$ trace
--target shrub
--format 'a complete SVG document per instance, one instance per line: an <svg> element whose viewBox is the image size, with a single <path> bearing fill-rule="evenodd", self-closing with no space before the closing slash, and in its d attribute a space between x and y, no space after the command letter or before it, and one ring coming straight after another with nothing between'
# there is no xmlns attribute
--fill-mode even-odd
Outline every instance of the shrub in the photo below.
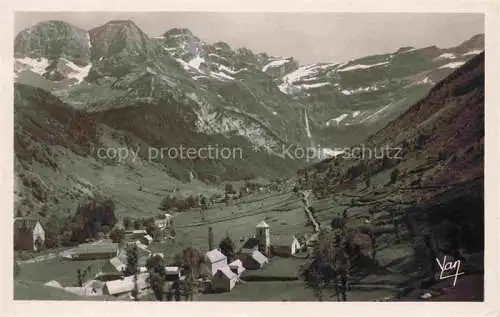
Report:
<svg viewBox="0 0 500 317"><path fill-rule="evenodd" d="M179 203L176 197L171 195L164 197L160 205L160 207L159 209L164 211L168 211L173 208L177 206L178 206Z"/></svg>
<svg viewBox="0 0 500 317"><path fill-rule="evenodd" d="M393 169L390 175L390 183L393 184L397 181L400 175L400 172L398 168L394 168L396 169Z"/></svg>

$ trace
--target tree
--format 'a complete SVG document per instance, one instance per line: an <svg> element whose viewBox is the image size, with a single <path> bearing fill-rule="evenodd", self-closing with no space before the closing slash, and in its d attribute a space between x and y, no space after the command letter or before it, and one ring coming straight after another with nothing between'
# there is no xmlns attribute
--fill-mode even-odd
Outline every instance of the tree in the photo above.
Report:
<svg viewBox="0 0 500 317"><path fill-rule="evenodd" d="M203 195L201 195L200 201L201 209L204 210L208 209L207 198Z"/></svg>
<svg viewBox="0 0 500 317"><path fill-rule="evenodd" d="M110 227L107 225L103 225L101 228L101 232L106 235L110 233Z"/></svg>
<svg viewBox="0 0 500 317"><path fill-rule="evenodd" d="M344 219L340 217L336 217L332 219L330 225L332 230L336 230L336 229L340 230L344 230L345 224Z"/></svg>
<svg viewBox="0 0 500 317"><path fill-rule="evenodd" d="M376 256L376 246L377 248L376 241L377 243L376 236L376 229L373 223L370 223L360 228L360 232L362 232L364 234L368 235L369 239L370 239L371 249L371 256L374 260Z"/></svg>
<svg viewBox="0 0 500 317"><path fill-rule="evenodd" d="M132 292L132 295L135 301L139 300L138 299L139 291L137 278L138 280L138 249L136 245L135 244L130 246L129 246L126 251L127 259L126 267L124 271L124 276L129 276L133 275L134 277L134 288Z"/></svg>
<svg viewBox="0 0 500 317"><path fill-rule="evenodd" d="M398 168L394 168L391 173L390 176L390 184L394 184L397 181L400 174L400 172Z"/></svg>
<svg viewBox="0 0 500 317"><path fill-rule="evenodd" d="M96 237L102 226L106 225L111 228L116 224L117 220L114 213L115 205L111 198L97 194L93 197L89 197L83 202L78 205L76 212L76 217L81 228L83 239L92 238Z"/></svg>
<svg viewBox="0 0 500 317"><path fill-rule="evenodd" d="M130 218L128 217L124 217L123 220L123 224L124 228L128 230L129 229L132 227L132 222Z"/></svg>
<svg viewBox="0 0 500 317"><path fill-rule="evenodd" d="M134 219L133 226L134 230L140 230L142 227L143 223L140 219L136 219L135 221Z"/></svg>
<svg viewBox="0 0 500 317"><path fill-rule="evenodd" d="M123 241L125 234L124 230L117 228L116 228L112 230L109 235L113 243L119 243L122 241Z"/></svg>
<svg viewBox="0 0 500 317"><path fill-rule="evenodd" d="M324 296L323 291L333 286L338 301L342 300L347 301L347 285L348 273L350 266L349 258L344 249L344 245L346 241L342 231L338 230L330 231L321 230L318 235L318 242L315 248L313 258L309 265L301 271L301 275L307 287L312 288L316 298L321 302Z"/></svg>
<svg viewBox="0 0 500 317"><path fill-rule="evenodd" d="M143 225L147 233L148 234L152 237L157 237L159 232L159 229L155 222L155 219L151 217L152 218L145 219Z"/></svg>
<svg viewBox="0 0 500 317"><path fill-rule="evenodd" d="M185 285L185 293L190 300L192 300L197 288L197 279L199 274L200 266L203 261L203 259L199 251L195 248L191 246L184 249L181 253L176 256L176 261L177 265L183 267L186 274Z"/></svg>
<svg viewBox="0 0 500 317"><path fill-rule="evenodd" d="M226 235L226 237L220 241L219 247L222 253L227 257L228 261L232 261L234 258L235 251L235 247L234 243L230 237L228 236L230 235Z"/></svg>
<svg viewBox="0 0 500 317"><path fill-rule="evenodd" d="M60 225L60 219L53 215L51 215L46 223L44 227L45 233L45 246L50 249L59 247L61 243L61 233L62 233Z"/></svg>
<svg viewBox="0 0 500 317"><path fill-rule="evenodd" d="M335 283L336 275L334 264L333 243L331 232L321 230L318 234L318 242L314 250L313 258L311 262L301 273L303 279L307 287L312 288L314 295L318 301L323 301L324 297L323 290L334 281Z"/></svg>
<svg viewBox="0 0 500 317"><path fill-rule="evenodd" d="M175 282L174 280L172 287L174 291L174 295L175 301L181 301L181 286L179 281L177 279Z"/></svg>
<svg viewBox="0 0 500 317"><path fill-rule="evenodd" d="M371 185L371 178L369 175L365 180L365 184L366 188L369 188Z"/></svg>
<svg viewBox="0 0 500 317"><path fill-rule="evenodd" d="M177 198L175 196L171 195L169 195L164 198L161 203L159 209L164 211L168 211L173 208L178 206L179 202Z"/></svg>
<svg viewBox="0 0 500 317"><path fill-rule="evenodd" d="M126 251L127 261L125 271L125 276L130 276L138 273L138 249L136 245L135 244L129 246Z"/></svg>
<svg viewBox="0 0 500 317"><path fill-rule="evenodd" d="M213 228L210 226L208 229L208 240L209 250L212 250L213 248L214 237L213 232Z"/></svg>
<svg viewBox="0 0 500 317"><path fill-rule="evenodd" d="M156 299L163 302L163 293L165 282L166 275L164 259L160 255L156 255L149 258L146 264L146 267L149 273L149 283L154 293Z"/></svg>
<svg viewBox="0 0 500 317"><path fill-rule="evenodd" d="M228 194L232 194L236 193L234 186L232 183L227 183L225 186L225 193Z"/></svg>
<svg viewBox="0 0 500 317"><path fill-rule="evenodd" d="M131 294L134 299L134 301L138 301L139 295L138 280L137 271L134 275L134 288L131 293Z"/></svg>
<svg viewBox="0 0 500 317"><path fill-rule="evenodd" d="M77 286L82 287L83 285L83 275L80 269L78 269L77 272Z"/></svg>
<svg viewBox="0 0 500 317"><path fill-rule="evenodd" d="M13 264L14 262L14 268L13 272L14 274L14 278L18 277L20 273L20 267L18 262L14 259Z"/></svg>

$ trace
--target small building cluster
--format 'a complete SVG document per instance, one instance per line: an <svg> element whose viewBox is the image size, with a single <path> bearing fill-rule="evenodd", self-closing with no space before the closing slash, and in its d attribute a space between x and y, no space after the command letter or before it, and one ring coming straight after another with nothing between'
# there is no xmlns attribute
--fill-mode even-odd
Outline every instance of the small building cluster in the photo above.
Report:
<svg viewBox="0 0 500 317"><path fill-rule="evenodd" d="M211 291L230 291L238 282L243 272L247 270L258 270L263 268L270 261L269 256L280 256L285 257L292 256L301 249L301 245L295 236L290 236L270 235L270 227L264 220L256 225L256 235L245 240L238 253L237 259L229 263L227 258L220 250L216 249L208 251L205 255L205 261L211 273Z"/></svg>

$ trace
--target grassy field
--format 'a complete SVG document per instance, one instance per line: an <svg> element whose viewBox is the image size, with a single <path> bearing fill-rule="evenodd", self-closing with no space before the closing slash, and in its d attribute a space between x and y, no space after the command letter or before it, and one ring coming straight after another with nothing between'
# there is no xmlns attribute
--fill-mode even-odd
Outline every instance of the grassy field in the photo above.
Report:
<svg viewBox="0 0 500 317"><path fill-rule="evenodd" d="M277 279L281 278L285 279L298 278L301 265L306 261L303 259L274 257L270 259L270 263L265 266L260 270L247 270L242 274L242 279L246 280L247 279Z"/></svg>
<svg viewBox="0 0 500 317"><path fill-rule="evenodd" d="M109 296L99 296L85 297L74 294L58 288L43 285L37 282L33 281L16 280L14 283L14 300L90 300L95 301L110 300L114 300L114 298Z"/></svg>
<svg viewBox="0 0 500 317"><path fill-rule="evenodd" d="M291 234L301 235L305 233L312 233L312 227L305 227L306 217L299 199L287 194L259 194L252 196L248 203L243 202L240 208L237 204L213 208L207 211L207 221L202 223L199 212L188 212L175 215L176 239L175 243L154 244L151 248L154 252L162 252L169 256L177 253L187 246L195 246L202 252L208 251L208 227L213 227L214 241L216 245L228 234L237 245L243 239L255 235L255 226L264 219L271 227L271 234Z"/></svg>
<svg viewBox="0 0 500 317"><path fill-rule="evenodd" d="M315 299L311 290L306 288L303 282L299 280L295 281L274 281L242 282L236 285L230 292L211 294L201 294L195 299L201 301L314 301Z"/></svg>
<svg viewBox="0 0 500 317"><path fill-rule="evenodd" d="M85 279L91 279L98 273L99 267L105 264L107 260L81 261L72 261L59 258L50 259L50 260L34 263L20 264L20 273L17 280L35 282L42 284L52 280L56 280L64 286L76 286L77 280L77 270L79 269L83 271L89 267L91 268Z"/></svg>

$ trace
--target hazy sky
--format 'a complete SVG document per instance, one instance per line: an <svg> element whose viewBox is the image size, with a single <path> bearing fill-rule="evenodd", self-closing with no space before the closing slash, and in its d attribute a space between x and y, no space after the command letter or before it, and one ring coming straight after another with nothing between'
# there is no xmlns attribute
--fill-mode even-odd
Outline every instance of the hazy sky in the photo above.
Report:
<svg viewBox="0 0 500 317"><path fill-rule="evenodd" d="M392 52L403 46L423 47L433 45L444 48L457 45L476 34L484 32L484 15L469 13L298 13L257 13L153 12L17 12L15 16L15 33L44 20L62 20L84 29L90 29L115 19L131 19L145 32L151 36L157 36L174 27L190 29L195 35L207 42L225 41L234 48L247 47L256 52L266 52L271 55L284 56L293 56L302 63L325 62L342 62L354 58L379 53Z"/></svg>

